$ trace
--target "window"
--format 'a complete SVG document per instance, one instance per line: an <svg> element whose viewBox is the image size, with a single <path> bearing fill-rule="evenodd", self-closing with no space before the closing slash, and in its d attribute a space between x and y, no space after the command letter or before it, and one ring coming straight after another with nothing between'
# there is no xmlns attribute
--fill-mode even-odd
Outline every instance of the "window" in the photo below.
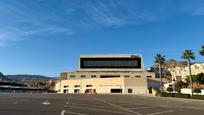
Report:
<svg viewBox="0 0 204 115"><path fill-rule="evenodd" d="M120 77L120 75L101 75L100 78L111 78Z"/></svg>
<svg viewBox="0 0 204 115"><path fill-rule="evenodd" d="M65 84L64 88L68 88L70 86L66 85Z"/></svg>
<svg viewBox="0 0 204 115"><path fill-rule="evenodd" d="M147 76L147 78L152 78L152 76Z"/></svg>
<svg viewBox="0 0 204 115"><path fill-rule="evenodd" d="M87 77L85 75L81 75L81 77Z"/></svg>
<svg viewBox="0 0 204 115"><path fill-rule="evenodd" d="M68 93L70 91L68 89L64 89L63 92L64 93Z"/></svg>
<svg viewBox="0 0 204 115"><path fill-rule="evenodd" d="M70 75L71 78L72 76L72 78L77 76L73 75Z"/></svg>
<svg viewBox="0 0 204 115"><path fill-rule="evenodd" d="M140 78L142 76L137 75L134 77Z"/></svg>
<svg viewBox="0 0 204 115"><path fill-rule="evenodd" d="M97 76L95 75L91 75L92 78L95 78Z"/></svg>
<svg viewBox="0 0 204 115"><path fill-rule="evenodd" d="M74 92L75 93L79 93L81 91L79 89L75 89Z"/></svg>
<svg viewBox="0 0 204 115"><path fill-rule="evenodd" d="M80 68L141 68L141 58L139 57L133 57L129 58L80 58Z"/></svg>
<svg viewBox="0 0 204 115"><path fill-rule="evenodd" d="M122 89L111 89L111 93L122 93Z"/></svg>
<svg viewBox="0 0 204 115"><path fill-rule="evenodd" d="M128 93L132 93L132 89L128 89Z"/></svg>
<svg viewBox="0 0 204 115"><path fill-rule="evenodd" d="M80 87L80 85L76 85L74 86L75 88Z"/></svg>
<svg viewBox="0 0 204 115"><path fill-rule="evenodd" d="M124 75L124 77L131 77L128 75Z"/></svg>
<svg viewBox="0 0 204 115"><path fill-rule="evenodd" d="M92 85L86 85L86 87L92 87Z"/></svg>

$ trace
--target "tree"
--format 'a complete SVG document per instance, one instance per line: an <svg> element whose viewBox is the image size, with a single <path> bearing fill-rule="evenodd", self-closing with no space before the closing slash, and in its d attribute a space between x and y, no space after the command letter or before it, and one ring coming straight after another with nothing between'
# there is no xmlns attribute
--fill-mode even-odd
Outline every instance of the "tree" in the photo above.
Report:
<svg viewBox="0 0 204 115"><path fill-rule="evenodd" d="M200 84L204 84L204 73L200 73L196 75L192 75L192 82L194 82ZM191 77L187 76L186 80L189 84L190 80L190 78Z"/></svg>
<svg viewBox="0 0 204 115"><path fill-rule="evenodd" d="M191 65L191 60L195 60L196 57L195 56L194 52L191 50L188 49L184 50L184 51L181 58L186 59L188 63L188 66L190 79L191 93L191 97L193 94L193 89L192 78Z"/></svg>
<svg viewBox="0 0 204 115"><path fill-rule="evenodd" d="M155 63L158 64L159 70L160 83L161 91L163 91L163 86L162 77L161 66L164 65L166 60L165 61L165 56L160 55L162 54L157 53L155 57Z"/></svg>
<svg viewBox="0 0 204 115"><path fill-rule="evenodd" d="M199 52L201 56L204 56L204 44L202 47L201 45L201 50Z"/></svg>
<svg viewBox="0 0 204 115"><path fill-rule="evenodd" d="M174 85L173 89L178 93L181 93L181 88L183 87L184 83L183 81L177 81Z"/></svg>

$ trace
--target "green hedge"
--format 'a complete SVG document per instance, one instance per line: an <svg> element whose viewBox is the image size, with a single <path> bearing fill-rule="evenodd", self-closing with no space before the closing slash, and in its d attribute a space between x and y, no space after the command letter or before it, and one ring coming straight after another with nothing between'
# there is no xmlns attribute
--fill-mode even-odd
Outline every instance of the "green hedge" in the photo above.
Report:
<svg viewBox="0 0 204 115"><path fill-rule="evenodd" d="M161 95L162 93L162 97L174 97L174 93L170 93L162 92Z"/></svg>
<svg viewBox="0 0 204 115"><path fill-rule="evenodd" d="M190 98L190 94L186 94L176 93L170 93L162 92L162 97L169 97L182 98Z"/></svg>
<svg viewBox="0 0 204 115"><path fill-rule="evenodd" d="M175 92L174 97L179 98L190 98L190 94L186 94L176 93Z"/></svg>
<svg viewBox="0 0 204 115"><path fill-rule="evenodd" d="M204 100L204 95L194 95L193 94L192 99L195 99Z"/></svg>

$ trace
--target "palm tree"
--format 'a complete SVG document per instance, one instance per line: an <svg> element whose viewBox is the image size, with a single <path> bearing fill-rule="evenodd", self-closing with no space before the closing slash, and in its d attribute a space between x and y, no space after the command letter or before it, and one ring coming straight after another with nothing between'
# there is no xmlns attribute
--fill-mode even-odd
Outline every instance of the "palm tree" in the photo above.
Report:
<svg viewBox="0 0 204 115"><path fill-rule="evenodd" d="M184 51L181 58L186 59L188 63L188 67L189 71L190 79L191 93L191 97L193 94L193 89L192 78L191 65L191 59L194 60L195 60L196 57L195 56L194 52L191 50L188 49L184 50Z"/></svg>
<svg viewBox="0 0 204 115"><path fill-rule="evenodd" d="M161 91L163 91L163 87L162 76L161 67L164 63L165 65L165 56L160 55L162 54L157 53L155 57L155 63L158 64L159 68L159 72L160 82Z"/></svg>
<svg viewBox="0 0 204 115"><path fill-rule="evenodd" d="M201 45L201 50L199 52L201 56L204 56L204 44L202 47Z"/></svg>

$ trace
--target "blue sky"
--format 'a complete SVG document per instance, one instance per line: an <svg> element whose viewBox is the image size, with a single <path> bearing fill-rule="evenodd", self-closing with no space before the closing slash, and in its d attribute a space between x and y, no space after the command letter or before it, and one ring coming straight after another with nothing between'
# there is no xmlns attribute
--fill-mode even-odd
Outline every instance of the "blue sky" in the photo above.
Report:
<svg viewBox="0 0 204 115"><path fill-rule="evenodd" d="M187 48L191 49L196 53L197 59L196 61L204 61L204 58L198 55L198 50L204 43L204 0L118 0L21 0L17 1L11 0L0 0L0 71L6 74L38 74L52 76L58 76L61 71L74 71L80 54L117 54L140 53L144 56L144 61L146 68L154 64L154 54L159 53L165 55L167 59L174 59L180 61L182 51Z"/></svg>

